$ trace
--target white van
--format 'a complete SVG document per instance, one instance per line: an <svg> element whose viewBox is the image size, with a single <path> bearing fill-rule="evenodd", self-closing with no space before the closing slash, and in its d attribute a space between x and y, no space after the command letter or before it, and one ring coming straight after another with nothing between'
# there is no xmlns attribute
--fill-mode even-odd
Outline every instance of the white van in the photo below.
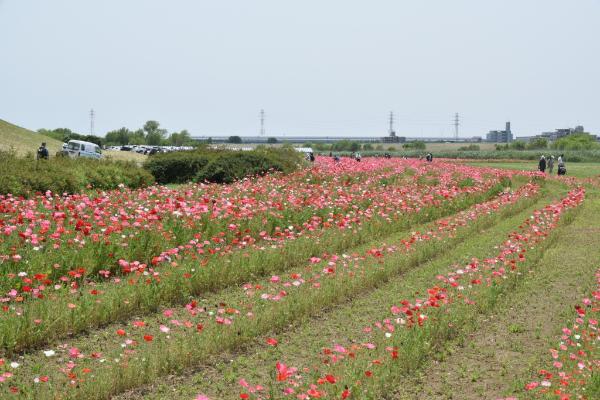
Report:
<svg viewBox="0 0 600 400"><path fill-rule="evenodd" d="M102 152L100 147L94 143L84 141L76 140L70 140L64 147L63 153L68 156L73 158L80 157L92 158L99 159L103 157Z"/></svg>

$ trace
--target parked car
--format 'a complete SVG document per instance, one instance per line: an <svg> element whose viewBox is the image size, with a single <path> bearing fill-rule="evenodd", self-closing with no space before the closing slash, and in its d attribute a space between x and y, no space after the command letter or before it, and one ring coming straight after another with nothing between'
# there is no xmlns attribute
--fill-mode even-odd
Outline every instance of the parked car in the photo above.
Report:
<svg viewBox="0 0 600 400"><path fill-rule="evenodd" d="M63 144L63 155L68 156L74 158L81 157L99 159L103 157L101 149L97 144L89 142L77 140L69 140L65 147Z"/></svg>

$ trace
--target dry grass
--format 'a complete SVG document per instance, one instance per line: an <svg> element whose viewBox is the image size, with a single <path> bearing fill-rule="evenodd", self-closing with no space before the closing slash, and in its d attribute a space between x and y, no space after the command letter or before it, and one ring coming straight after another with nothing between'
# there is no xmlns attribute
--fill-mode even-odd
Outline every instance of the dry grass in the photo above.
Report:
<svg viewBox="0 0 600 400"><path fill-rule="evenodd" d="M124 151L106 150L102 152L107 159L119 161L132 161L141 164L147 160L148 156L134 152L130 151Z"/></svg>

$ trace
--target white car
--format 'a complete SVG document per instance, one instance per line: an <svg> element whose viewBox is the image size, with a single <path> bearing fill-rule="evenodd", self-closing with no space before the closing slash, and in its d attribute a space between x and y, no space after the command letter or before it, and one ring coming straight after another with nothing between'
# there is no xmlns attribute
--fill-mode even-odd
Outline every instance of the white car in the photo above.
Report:
<svg viewBox="0 0 600 400"><path fill-rule="evenodd" d="M97 144L89 142L77 140L69 140L65 147L63 144L63 153L68 156L74 158L81 157L99 159L103 157L101 149Z"/></svg>

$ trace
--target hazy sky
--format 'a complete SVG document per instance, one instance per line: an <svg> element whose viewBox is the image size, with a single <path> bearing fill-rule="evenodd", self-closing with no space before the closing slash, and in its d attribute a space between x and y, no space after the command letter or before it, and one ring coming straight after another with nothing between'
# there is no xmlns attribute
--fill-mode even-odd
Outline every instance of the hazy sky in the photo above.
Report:
<svg viewBox="0 0 600 400"><path fill-rule="evenodd" d="M396 130L400 136L453 136L451 121L455 112L461 113L461 136L485 135L488 130L502 128L509 118L517 136L582 124L592 133L600 133L600 0L301 0L0 0L0 118L31 129L65 127L84 133L89 132L89 109L96 110L96 134L122 127L137 128L152 118L171 131L187 129L194 135L256 135L259 131L259 111L265 108L267 135L386 135L388 114L392 109L397 116Z"/></svg>

